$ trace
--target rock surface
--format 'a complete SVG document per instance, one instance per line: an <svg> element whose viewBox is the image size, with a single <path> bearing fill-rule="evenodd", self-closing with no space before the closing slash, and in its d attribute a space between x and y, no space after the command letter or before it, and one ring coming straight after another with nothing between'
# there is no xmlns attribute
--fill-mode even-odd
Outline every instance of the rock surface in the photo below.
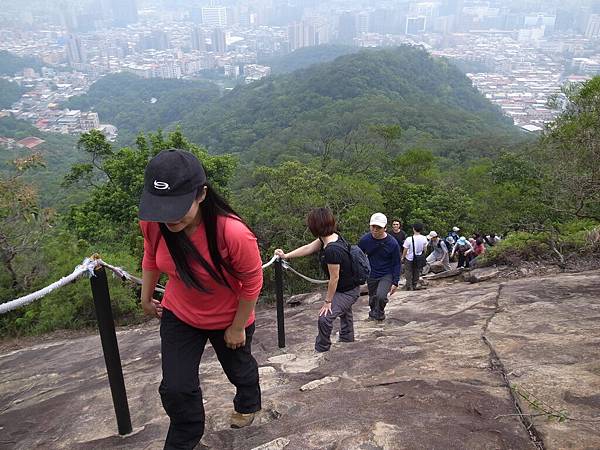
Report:
<svg viewBox="0 0 600 450"><path fill-rule="evenodd" d="M208 346L200 368L208 422L202 444L211 449L400 449L535 449L541 440L545 448L600 449L600 423L590 422L600 415L600 271L569 275L475 284L431 282L425 291L395 293L387 307L385 323L367 321L368 299L362 296L354 307L356 343L334 343L331 352L316 355L313 350L319 304L300 305L286 310L287 349L278 350L275 311L267 308L257 313L254 353L260 365L263 409L252 426L236 431L228 427L234 390L225 378L212 350ZM160 345L156 321L138 328L120 330L118 336L135 434L119 438L98 335L56 341L0 354L0 449L59 449L161 449L168 424L157 391L160 376ZM514 394L526 415L541 413L507 387L508 382L577 420L559 423L539 416L522 419L515 415ZM533 423L529 434L523 421ZM299 390L308 385L314 389Z"/></svg>

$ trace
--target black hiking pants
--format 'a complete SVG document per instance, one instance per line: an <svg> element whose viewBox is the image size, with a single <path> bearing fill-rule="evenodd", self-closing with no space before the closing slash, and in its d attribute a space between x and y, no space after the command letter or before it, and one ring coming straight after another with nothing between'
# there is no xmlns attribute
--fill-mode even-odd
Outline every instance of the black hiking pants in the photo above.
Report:
<svg viewBox="0 0 600 450"><path fill-rule="evenodd" d="M226 347L224 339L224 330L204 330L193 327L183 322L167 309L163 309L160 327L163 377L159 389L163 406L170 419L170 424L164 448L169 450L182 449L193 449L199 442L204 432L205 422L205 415L201 390L199 382L199 365L206 343L210 342L228 379L236 388L236 394L233 401L235 411L242 413L251 413L261 410L261 394L259 384L258 365L251 353L252 338L255 328L254 323L246 328L246 342L244 346L234 350Z"/></svg>

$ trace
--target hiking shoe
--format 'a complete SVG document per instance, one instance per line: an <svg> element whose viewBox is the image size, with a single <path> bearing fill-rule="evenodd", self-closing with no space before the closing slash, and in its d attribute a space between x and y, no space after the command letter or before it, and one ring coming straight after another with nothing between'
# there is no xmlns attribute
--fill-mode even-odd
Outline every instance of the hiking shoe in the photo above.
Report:
<svg viewBox="0 0 600 450"><path fill-rule="evenodd" d="M231 428L239 429L247 426L251 425L255 417L256 413L248 413L246 414L235 411L231 415L231 425L230 423Z"/></svg>
<svg viewBox="0 0 600 450"><path fill-rule="evenodd" d="M425 290L428 288L425 286L418 286L413 289L415 290Z"/></svg>

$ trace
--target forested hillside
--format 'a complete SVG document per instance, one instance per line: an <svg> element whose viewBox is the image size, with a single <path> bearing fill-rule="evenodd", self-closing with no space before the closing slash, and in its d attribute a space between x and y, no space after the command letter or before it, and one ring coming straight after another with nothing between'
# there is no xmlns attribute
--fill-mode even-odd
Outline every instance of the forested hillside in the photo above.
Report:
<svg viewBox="0 0 600 450"><path fill-rule="evenodd" d="M453 65L444 60L434 59L423 50L413 47L401 47L390 50L365 50L358 53L339 57L334 62L322 64L287 75L272 77L236 89L214 102L206 109L189 111L182 123L184 132L193 141L207 146L212 152L245 154L245 159L268 163L291 157L314 157L313 144L330 136L341 137L352 131L362 131L369 126L384 123L400 125L405 132L402 141L407 144L417 144L437 150L443 140L471 138L480 135L516 133L509 120L502 116L499 110L479 94L466 77Z"/></svg>
<svg viewBox="0 0 600 450"><path fill-rule="evenodd" d="M330 62L341 56L358 52L358 47L338 45L320 45L320 46L300 48L288 54L282 56L260 60L259 63L270 66L273 75L288 73L320 63Z"/></svg>
<svg viewBox="0 0 600 450"><path fill-rule="evenodd" d="M319 64L287 74L273 76L248 85L240 86L220 97L216 86L208 83L172 80L144 80L129 74L109 75L94 84L88 94L71 99L65 106L75 109L93 110L99 113L102 121L111 123L119 127L119 143L132 144L137 134L158 129L172 130L180 123L185 134L193 142L208 148L210 152L239 154L245 160L269 165L289 159L307 160L320 154L323 141L346 137L364 144L372 139L372 126L384 123L398 125L404 130L401 139L388 151L397 154L417 145L460 161L494 154L484 144L489 141L506 148L526 139L496 107L478 93L461 71L446 60L433 58L422 49L406 46L387 50L366 49L356 53L343 55L330 62ZM349 52L347 47L326 47L297 50L298 64L303 66ZM282 66L292 67L282 59Z"/></svg>
<svg viewBox="0 0 600 450"><path fill-rule="evenodd" d="M31 57L21 57L7 51L0 50L0 75L5 75L12 76L26 68L32 68L39 72L42 66L42 63L39 59Z"/></svg>
<svg viewBox="0 0 600 450"><path fill-rule="evenodd" d="M76 149L77 139L72 136L60 134L42 132L29 123L9 116L0 118L0 136L18 140L31 136L38 137L46 142L35 147L33 151L26 148L15 148L9 149L0 147L0 176L4 177L9 174L15 160L29 156L32 152L40 155L44 163L39 165L33 170L25 171L23 179L34 184L40 191L39 201L42 207L51 207L55 209L65 211L72 202L83 198L87 195L80 190L66 189L60 186L60 180L69 170L71 165L80 161L84 158Z"/></svg>
<svg viewBox="0 0 600 450"><path fill-rule="evenodd" d="M0 302L34 291L71 272L89 253L100 252L104 260L137 272L141 257L141 238L136 214L146 162L164 148L182 148L194 152L204 162L209 179L231 202L257 234L264 261L270 258L275 248L291 249L311 239L304 220L312 207L328 206L335 212L342 236L354 243L368 228L368 218L376 210L403 221L407 232L416 220L443 235L457 224L466 236L474 232L503 234L505 240L485 255L487 263L511 263L522 260L553 259L563 267L571 260L600 253L600 103L600 76L564 91L564 111L537 140L523 143L495 108L478 95L460 72L444 61L431 59L420 49L405 48L343 56L332 63L255 83L193 108L181 108L168 114L190 113L183 119L186 129L140 135L132 146L113 145L96 129L79 137L77 158L66 177L56 176L52 185L35 188L41 164L51 153L5 158L11 169L0 176ZM76 282L28 307L0 317L0 334L40 333L52 329L87 326L94 321L88 284ZM113 280L114 315L123 322L139 319L138 292ZM41 201L43 193L69 188L80 195L65 209ZM317 261L307 257L293 264L303 272L319 278ZM308 288L295 279L285 281L290 292ZM211 153L195 143L205 139L222 154ZM512 140L509 147L493 133L501 128ZM141 108L150 108L143 101L156 94L140 91ZM20 127L22 122L0 122L7 129ZM273 289L267 276L264 293ZM142 109L137 120L146 118Z"/></svg>
<svg viewBox="0 0 600 450"><path fill-rule="evenodd" d="M171 125L183 119L184 115L191 110L201 111L211 101L219 97L219 87L211 83L200 81L170 80L156 79L142 79L134 75L125 73L106 76L94 83L87 94L72 98L62 106L72 109L93 110L98 113L103 123L109 123L116 126L119 130L120 142L133 143L138 133L154 131L159 128L167 128Z"/></svg>
<svg viewBox="0 0 600 450"><path fill-rule="evenodd" d="M0 109L10 108L12 104L18 100L25 91L17 84L4 79L0 79Z"/></svg>

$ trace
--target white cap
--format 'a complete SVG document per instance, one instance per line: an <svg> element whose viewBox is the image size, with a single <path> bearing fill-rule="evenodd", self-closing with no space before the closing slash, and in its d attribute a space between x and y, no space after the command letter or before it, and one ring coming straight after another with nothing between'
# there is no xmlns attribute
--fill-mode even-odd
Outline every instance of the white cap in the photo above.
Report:
<svg viewBox="0 0 600 450"><path fill-rule="evenodd" d="M428 239L434 238L439 236L438 235L437 232L433 231L431 231L427 236Z"/></svg>
<svg viewBox="0 0 600 450"><path fill-rule="evenodd" d="M387 219L385 215L382 213L376 213L371 216L369 225L374 225L382 227L386 227L387 223Z"/></svg>
<svg viewBox="0 0 600 450"><path fill-rule="evenodd" d="M461 231L460 230L460 228L455 226L451 229L455 232Z"/></svg>

